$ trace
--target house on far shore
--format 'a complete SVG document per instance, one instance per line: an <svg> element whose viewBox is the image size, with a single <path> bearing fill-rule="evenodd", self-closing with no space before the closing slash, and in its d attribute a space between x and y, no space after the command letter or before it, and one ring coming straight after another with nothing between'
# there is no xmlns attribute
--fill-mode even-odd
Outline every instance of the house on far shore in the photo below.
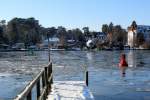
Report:
<svg viewBox="0 0 150 100"><path fill-rule="evenodd" d="M49 38L49 42L48 44L48 39L45 39L42 44L42 48L48 48L49 45L51 49L52 48L57 48L57 47L59 43L60 39L56 37L51 37L53 38Z"/></svg>
<svg viewBox="0 0 150 100"><path fill-rule="evenodd" d="M13 50L24 50L25 48L25 44L23 43L15 43L12 47Z"/></svg>
<svg viewBox="0 0 150 100"><path fill-rule="evenodd" d="M96 32L95 36L91 37L93 38L88 39L88 41L86 43L87 48L90 49L94 49L98 46L99 48L103 43L104 45L104 41L105 42L107 38L107 34L102 32Z"/></svg>
<svg viewBox="0 0 150 100"><path fill-rule="evenodd" d="M137 33L143 33L144 38L146 42L150 42L150 26L146 25L138 25L137 28Z"/></svg>
<svg viewBox="0 0 150 100"><path fill-rule="evenodd" d="M107 34L103 32L97 32L97 35L96 36L99 41L104 42L105 42L107 38Z"/></svg>
<svg viewBox="0 0 150 100"><path fill-rule="evenodd" d="M137 35L137 31L132 28L133 27L128 27L128 34L127 39L128 37L127 41L128 39L127 43L130 48L133 48L135 44L135 39Z"/></svg>
<svg viewBox="0 0 150 100"><path fill-rule="evenodd" d="M146 25L136 25L138 26L134 29L132 26L128 27L128 37L127 35L128 39L126 40L128 40L127 44L131 47L129 48L134 48L136 45L136 40L139 33L142 34L145 41L146 42L150 42L150 26Z"/></svg>

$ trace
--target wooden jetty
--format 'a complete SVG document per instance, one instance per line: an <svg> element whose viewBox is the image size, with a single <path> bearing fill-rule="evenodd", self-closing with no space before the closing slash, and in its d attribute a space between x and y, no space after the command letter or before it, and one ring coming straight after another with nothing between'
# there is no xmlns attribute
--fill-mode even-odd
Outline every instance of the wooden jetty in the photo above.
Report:
<svg viewBox="0 0 150 100"><path fill-rule="evenodd" d="M47 67L46 67L42 70L40 72L25 88L20 94L18 94L14 100L94 100L94 98L92 94L88 88L88 71L86 71L86 77L85 82L83 81L55 81L53 82L52 64L53 63L49 63ZM32 91L34 87L36 87L35 92L37 93L32 93L33 91ZM36 97L33 97L33 94L36 94Z"/></svg>
<svg viewBox="0 0 150 100"><path fill-rule="evenodd" d="M48 96L47 100L94 100L94 98L92 94L88 88L85 84L85 82L83 81L55 81L53 85L52 86L52 91Z"/></svg>

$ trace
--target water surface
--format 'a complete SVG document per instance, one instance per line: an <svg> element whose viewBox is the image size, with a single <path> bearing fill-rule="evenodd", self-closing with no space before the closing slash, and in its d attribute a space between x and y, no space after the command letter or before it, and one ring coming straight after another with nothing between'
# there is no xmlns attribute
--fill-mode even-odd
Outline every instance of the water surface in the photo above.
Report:
<svg viewBox="0 0 150 100"><path fill-rule="evenodd" d="M54 80L60 80L58 81L65 80L84 80L85 73L85 69L89 70L89 87L91 91L92 91L94 95L96 100L102 99L103 100L135 100L133 99L140 100L149 100L150 98L149 94L150 90L150 51L144 51L139 51L85 51L51 51L51 59L53 63L54 76ZM4 99L8 100L14 98L25 86L29 81L33 79L38 72L45 66L48 64L48 51L37 51L33 53L27 52L0 52L0 99ZM129 66L126 72L126 77L121 77L119 68L118 67L119 58L121 53L125 53L127 55L127 59Z"/></svg>

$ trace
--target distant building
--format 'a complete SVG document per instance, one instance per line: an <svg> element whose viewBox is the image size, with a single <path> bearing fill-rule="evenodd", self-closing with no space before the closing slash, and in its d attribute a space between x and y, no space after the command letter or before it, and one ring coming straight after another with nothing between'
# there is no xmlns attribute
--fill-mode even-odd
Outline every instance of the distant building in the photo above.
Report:
<svg viewBox="0 0 150 100"><path fill-rule="evenodd" d="M128 37L127 35L128 39L127 38L128 42L127 44L132 48L134 47L136 34L137 34L136 30L133 30L132 27L128 27Z"/></svg>
<svg viewBox="0 0 150 100"><path fill-rule="evenodd" d="M137 28L135 29L131 28L133 27L128 27L128 43L127 44L132 48L136 46L136 41L135 43L138 33L142 33L144 37L144 39L146 42L150 42L150 26L144 25L137 25Z"/></svg>
<svg viewBox="0 0 150 100"><path fill-rule="evenodd" d="M52 37L54 38L49 38L49 44L48 43L48 39L47 39L43 41L43 45L44 47L48 47L48 45L50 45L52 47L57 47L57 46L59 43L60 39L56 37Z"/></svg>
<svg viewBox="0 0 150 100"><path fill-rule="evenodd" d="M138 25L137 28L137 33L143 33L143 34L145 41L150 42L150 26L144 25Z"/></svg>
<svg viewBox="0 0 150 100"><path fill-rule="evenodd" d="M16 43L16 44L12 46L13 51L14 50L18 50L25 49L25 44L23 43Z"/></svg>
<svg viewBox="0 0 150 100"><path fill-rule="evenodd" d="M107 34L102 32L96 32L96 37L95 37L88 39L87 43L86 41L86 46L89 48L95 48L97 44L98 43L102 44L106 41L107 37Z"/></svg>
<svg viewBox="0 0 150 100"><path fill-rule="evenodd" d="M97 32L97 35L96 36L99 41L104 42L107 38L107 34L102 32Z"/></svg>

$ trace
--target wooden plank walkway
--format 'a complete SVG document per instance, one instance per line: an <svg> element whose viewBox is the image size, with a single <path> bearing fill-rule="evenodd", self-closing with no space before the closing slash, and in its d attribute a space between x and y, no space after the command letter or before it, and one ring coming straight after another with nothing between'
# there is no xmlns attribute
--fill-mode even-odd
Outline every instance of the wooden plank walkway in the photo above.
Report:
<svg viewBox="0 0 150 100"><path fill-rule="evenodd" d="M86 86L84 81L54 81L53 85L52 86L52 92L48 95L48 99L46 100L94 100L94 98L92 94L89 90L87 86Z"/></svg>

